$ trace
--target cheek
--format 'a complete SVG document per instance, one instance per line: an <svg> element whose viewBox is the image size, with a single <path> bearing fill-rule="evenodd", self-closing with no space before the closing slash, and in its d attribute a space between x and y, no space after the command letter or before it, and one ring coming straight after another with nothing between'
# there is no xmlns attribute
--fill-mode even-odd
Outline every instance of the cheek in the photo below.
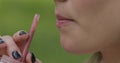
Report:
<svg viewBox="0 0 120 63"><path fill-rule="evenodd" d="M93 8L103 3L104 2L106 1L103 0L72 0L71 2L74 7L82 9Z"/></svg>
<svg viewBox="0 0 120 63"><path fill-rule="evenodd" d="M71 0L68 4L70 5L68 6L71 12L71 14L72 12L74 16L74 14L77 15L82 16L80 15L84 16L82 15L87 15L91 13L91 14L99 12L101 10L103 10L101 9L105 6L103 5L106 5L106 1L108 0Z"/></svg>

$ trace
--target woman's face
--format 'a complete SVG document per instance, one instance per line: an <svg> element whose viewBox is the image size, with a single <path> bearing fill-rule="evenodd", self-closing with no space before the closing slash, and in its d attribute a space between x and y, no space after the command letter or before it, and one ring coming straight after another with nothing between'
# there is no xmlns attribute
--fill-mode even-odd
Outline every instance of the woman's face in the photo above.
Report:
<svg viewBox="0 0 120 63"><path fill-rule="evenodd" d="M56 7L55 11L57 18L57 23L56 23L58 28L60 32L61 38L61 43L62 45L65 49L66 50L72 53L78 53L76 54L87 53L96 52L102 50L104 48L110 47L114 45L112 44L117 44L118 41L119 43L120 35L120 0L55 0L55 3Z"/></svg>

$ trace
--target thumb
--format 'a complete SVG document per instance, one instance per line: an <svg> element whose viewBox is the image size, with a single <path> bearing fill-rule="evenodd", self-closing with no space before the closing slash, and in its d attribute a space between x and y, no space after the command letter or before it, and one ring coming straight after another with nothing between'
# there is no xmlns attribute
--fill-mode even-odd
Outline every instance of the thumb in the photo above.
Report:
<svg viewBox="0 0 120 63"><path fill-rule="evenodd" d="M35 55L31 52L29 54L28 52L26 59L26 63L42 63L40 60L36 59Z"/></svg>

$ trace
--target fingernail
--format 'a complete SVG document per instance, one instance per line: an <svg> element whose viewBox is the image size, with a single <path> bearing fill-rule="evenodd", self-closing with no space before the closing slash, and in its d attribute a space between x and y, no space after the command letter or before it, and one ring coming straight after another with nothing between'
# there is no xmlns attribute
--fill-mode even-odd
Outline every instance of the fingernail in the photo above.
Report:
<svg viewBox="0 0 120 63"><path fill-rule="evenodd" d="M22 31L19 32L19 36L20 35L28 34L26 32L22 30Z"/></svg>
<svg viewBox="0 0 120 63"><path fill-rule="evenodd" d="M18 59L22 57L21 56L17 51L13 51L12 54L12 55L14 59Z"/></svg>
<svg viewBox="0 0 120 63"><path fill-rule="evenodd" d="M36 61L35 55L31 52L31 57L32 63L35 63Z"/></svg>
<svg viewBox="0 0 120 63"><path fill-rule="evenodd" d="M4 42L0 37L0 44L4 43Z"/></svg>

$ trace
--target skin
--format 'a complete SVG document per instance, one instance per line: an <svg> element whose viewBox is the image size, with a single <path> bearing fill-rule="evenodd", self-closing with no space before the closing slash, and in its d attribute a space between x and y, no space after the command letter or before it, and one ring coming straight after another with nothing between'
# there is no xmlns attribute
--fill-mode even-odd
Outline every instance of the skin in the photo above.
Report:
<svg viewBox="0 0 120 63"><path fill-rule="evenodd" d="M69 52L71 53L78 54L94 53L100 51L102 53L103 57L102 62L105 63L120 63L120 28L120 0L54 0L56 5L55 12L57 14L61 14L61 15L70 19L73 19L74 21L65 26L58 28L60 32L61 43L64 49Z"/></svg>
<svg viewBox="0 0 120 63"><path fill-rule="evenodd" d="M5 36L1 36L0 38L5 42L1 44L0 45L0 57L2 57L2 55L6 55L14 59L12 55L13 50L14 51L18 51L21 56L22 56L22 53L26 43L27 39L29 36L27 32L25 32L27 33L20 36L19 33L22 31L19 31L17 32L13 35L13 37L7 35ZM25 63L32 63L31 57L31 53L28 53L26 57ZM42 63L40 60L36 59L35 63ZM16 60L18 60L18 61L22 58L20 58Z"/></svg>

